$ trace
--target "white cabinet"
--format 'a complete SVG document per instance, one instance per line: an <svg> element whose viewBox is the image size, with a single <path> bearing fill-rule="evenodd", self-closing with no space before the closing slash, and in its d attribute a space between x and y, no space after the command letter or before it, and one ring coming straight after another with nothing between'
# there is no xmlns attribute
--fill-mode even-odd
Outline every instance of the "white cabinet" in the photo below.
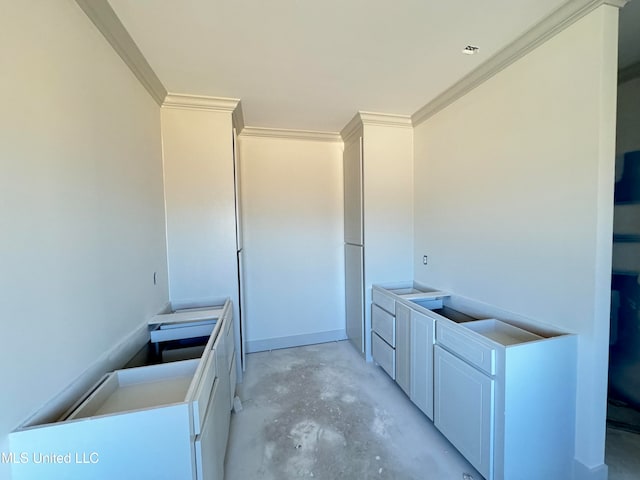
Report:
<svg viewBox="0 0 640 480"><path fill-rule="evenodd" d="M576 337L572 335L540 330L538 334L495 319L478 320L459 323L444 318L436 320L436 338L434 376L434 424L487 480L558 478L572 478L573 458L576 374Z"/></svg>
<svg viewBox="0 0 640 480"><path fill-rule="evenodd" d="M346 311L346 330L348 337L369 362L373 353L372 321L370 305L372 301L372 285L390 278L404 279L413 272L412 249L412 189L413 136L410 117L359 112L341 132L344 143L343 158L345 241L347 258L345 279Z"/></svg>
<svg viewBox="0 0 640 480"><path fill-rule="evenodd" d="M576 370L577 336L532 323L519 326L487 316L506 314L499 309L417 285L408 284L403 286L373 287L372 326L372 346L374 359L450 441L487 480L530 480L571 478L574 453Z"/></svg>
<svg viewBox="0 0 640 480"><path fill-rule="evenodd" d="M233 128L240 108L237 102L211 98L170 94L165 100L160 112L161 118L164 191L170 300L174 308L210 305L230 296L234 306L236 352L240 353L241 330L239 277L240 273L238 254L242 247L242 237L237 190L239 186ZM238 368L238 376L243 372Z"/></svg>
<svg viewBox="0 0 640 480"><path fill-rule="evenodd" d="M412 401L417 406L431 419L433 419L433 365L434 319L412 309L398 301L395 308L396 334L396 382Z"/></svg>
<svg viewBox="0 0 640 480"><path fill-rule="evenodd" d="M63 417L51 423L24 426L9 435L11 451L26 452L27 461L12 464L12 476L14 480L37 479L93 479L134 478L210 480L222 480L224 461L230 421L230 370L229 359L233 358L233 337L228 330L232 320L232 305L228 300L200 358L119 370L109 373L80 399Z"/></svg>
<svg viewBox="0 0 640 480"><path fill-rule="evenodd" d="M475 369L437 345L434 353L435 363L434 379L435 383L435 399L434 424L486 479L491 477L493 420L494 402L494 379Z"/></svg>
<svg viewBox="0 0 640 480"><path fill-rule="evenodd" d="M433 405L434 401L433 392L433 377L434 373L433 364L434 359L433 354L435 335L435 321L434 319L414 310L410 310L411 327L409 336L410 340L410 397L413 402L428 418L433 419Z"/></svg>

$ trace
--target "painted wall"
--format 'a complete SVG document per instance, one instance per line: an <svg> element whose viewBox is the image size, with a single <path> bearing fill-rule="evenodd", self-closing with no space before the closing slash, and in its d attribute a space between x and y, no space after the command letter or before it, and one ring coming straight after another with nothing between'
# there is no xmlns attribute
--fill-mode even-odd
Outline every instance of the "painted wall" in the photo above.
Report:
<svg viewBox="0 0 640 480"><path fill-rule="evenodd" d="M223 112L210 110L162 107L162 143L163 147L170 299L174 306L210 304L230 296L237 306L237 277L234 176L231 112Z"/></svg>
<svg viewBox="0 0 640 480"><path fill-rule="evenodd" d="M344 338L345 320L344 287L342 160L342 146L339 142L246 136L241 134L239 140L241 164L242 206L245 264L245 324L249 351L312 341L316 339L331 339Z"/></svg>
<svg viewBox="0 0 640 480"><path fill-rule="evenodd" d="M617 8L602 6L420 125L415 130L415 276L417 280L580 334L576 419L576 459L588 469L603 468L605 430L615 132L617 29ZM419 261L423 253L429 255L429 265L425 267Z"/></svg>
<svg viewBox="0 0 640 480"><path fill-rule="evenodd" d="M0 419L0 451L6 451L6 435L85 372L100 357L142 325L168 302L159 108L73 0L51 2L27 1L3 3L0 19L2 71L0 87L5 94L0 112L0 220L0 300L2 325ZM8 476L7 465L0 465L0 479ZM154 286L153 273L157 272L158 284Z"/></svg>

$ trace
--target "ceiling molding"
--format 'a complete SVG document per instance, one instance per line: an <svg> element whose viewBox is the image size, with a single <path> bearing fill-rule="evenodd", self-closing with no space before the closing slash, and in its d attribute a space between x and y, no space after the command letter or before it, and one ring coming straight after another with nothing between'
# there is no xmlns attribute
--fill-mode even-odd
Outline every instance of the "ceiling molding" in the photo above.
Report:
<svg viewBox="0 0 640 480"><path fill-rule="evenodd" d="M353 136L357 134L362 136L362 131L363 127L362 120L359 113L356 114L343 128L340 133L341 138L345 143Z"/></svg>
<svg viewBox="0 0 640 480"><path fill-rule="evenodd" d="M245 127L244 117L243 112L241 101L239 101L237 105L232 114L232 123L236 130L237 134L241 133Z"/></svg>
<svg viewBox="0 0 640 480"><path fill-rule="evenodd" d="M288 139L341 143L342 139L339 133L316 131L298 130L255 127L244 127L240 134L243 137L262 137Z"/></svg>
<svg viewBox="0 0 640 480"><path fill-rule="evenodd" d="M629 0L571 0L553 12L506 47L497 53L430 102L413 114L412 119L415 127L457 100L539 46L543 43L600 6L607 5L622 8Z"/></svg>
<svg viewBox="0 0 640 480"><path fill-rule="evenodd" d="M358 113L363 124L364 125L372 125L396 127L407 128L412 128L412 119L410 115L387 114L361 111Z"/></svg>
<svg viewBox="0 0 640 480"><path fill-rule="evenodd" d="M167 91L111 7L107 0L76 0L76 2L98 29L156 102L161 106L167 94Z"/></svg>
<svg viewBox="0 0 640 480"><path fill-rule="evenodd" d="M362 135L362 130L365 125L374 126L382 126L406 128L413 128L411 116L407 115L390 114L371 112L359 111L345 126L340 133L341 137L345 142L354 135L358 134Z"/></svg>
<svg viewBox="0 0 640 480"><path fill-rule="evenodd" d="M640 77L640 62L637 62L622 69L618 71L618 85L634 79Z"/></svg>
<svg viewBox="0 0 640 480"><path fill-rule="evenodd" d="M209 110L221 112L229 112L234 113L240 104L240 100L231 98L203 96L183 94L168 93L165 98L162 104L163 108L193 109L198 110Z"/></svg>

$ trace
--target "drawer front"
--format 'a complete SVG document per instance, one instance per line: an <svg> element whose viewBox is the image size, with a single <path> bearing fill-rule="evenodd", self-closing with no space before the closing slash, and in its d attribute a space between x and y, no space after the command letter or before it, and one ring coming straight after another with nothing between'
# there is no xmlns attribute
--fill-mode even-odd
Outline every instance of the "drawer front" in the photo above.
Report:
<svg viewBox="0 0 640 480"><path fill-rule="evenodd" d="M376 304L385 310L395 316L395 301L393 297L378 290L373 289L372 294L372 300L374 304Z"/></svg>
<svg viewBox="0 0 640 480"><path fill-rule="evenodd" d="M182 326L160 327L150 332L150 338L152 343L155 343L181 339L202 337L211 335L212 332L215 326L215 322L211 321Z"/></svg>
<svg viewBox="0 0 640 480"><path fill-rule="evenodd" d="M372 305L372 329L389 344L393 347L395 347L396 338L396 332L395 317L378 306L376 305Z"/></svg>
<svg viewBox="0 0 640 480"><path fill-rule="evenodd" d="M460 330L464 328L456 325L448 325L447 323L438 321L436 324L436 339L437 343L443 346L476 367L492 375L495 375L495 359L496 353L494 348L477 340L467 333Z"/></svg>
<svg viewBox="0 0 640 480"><path fill-rule="evenodd" d="M395 350L374 332L372 332L372 355L375 362L388 373L391 378L395 380Z"/></svg>

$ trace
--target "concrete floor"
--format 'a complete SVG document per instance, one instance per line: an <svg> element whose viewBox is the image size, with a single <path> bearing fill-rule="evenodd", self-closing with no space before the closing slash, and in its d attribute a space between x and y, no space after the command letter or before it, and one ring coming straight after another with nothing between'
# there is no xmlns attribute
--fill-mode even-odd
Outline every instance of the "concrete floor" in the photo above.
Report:
<svg viewBox="0 0 640 480"><path fill-rule="evenodd" d="M246 480L251 479L280 480L306 478L325 479L461 480L482 478L436 429L379 367L365 363L347 341L258 353L249 355L243 384L238 387L244 410L233 415L225 466L225 480Z"/></svg>
<svg viewBox="0 0 640 480"><path fill-rule="evenodd" d="M608 466L609 470L609 480L636 480L640 479L640 434L634 433L612 428L607 428L605 462Z"/></svg>

